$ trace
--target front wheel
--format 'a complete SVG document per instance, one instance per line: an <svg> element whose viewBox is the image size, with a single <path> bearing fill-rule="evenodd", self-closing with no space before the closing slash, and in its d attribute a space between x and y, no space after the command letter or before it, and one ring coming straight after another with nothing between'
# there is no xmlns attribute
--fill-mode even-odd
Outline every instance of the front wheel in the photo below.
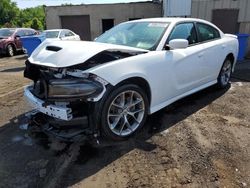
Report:
<svg viewBox="0 0 250 188"><path fill-rule="evenodd" d="M10 57L14 56L15 50L14 48L10 43L7 47L7 55Z"/></svg>
<svg viewBox="0 0 250 188"><path fill-rule="evenodd" d="M224 62L219 75L218 78L218 85L220 88L224 88L228 86L231 76L232 70L232 62L228 59L227 58Z"/></svg>
<svg viewBox="0 0 250 188"><path fill-rule="evenodd" d="M101 129L105 136L114 140L123 140L131 136L135 133L142 127L145 122L148 112L149 105L147 96L143 89L136 85L132 84L128 84L120 87L112 91L106 99L103 106L101 116Z"/></svg>

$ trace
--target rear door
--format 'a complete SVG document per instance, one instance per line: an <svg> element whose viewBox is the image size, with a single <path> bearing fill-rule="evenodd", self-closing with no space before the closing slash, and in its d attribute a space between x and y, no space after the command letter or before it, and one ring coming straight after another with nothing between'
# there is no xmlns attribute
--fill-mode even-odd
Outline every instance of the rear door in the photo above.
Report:
<svg viewBox="0 0 250 188"><path fill-rule="evenodd" d="M206 82L208 82L216 80L221 67L225 57L225 53L226 45L221 38L220 33L217 29L210 25L203 23L198 23L200 22L196 23L196 24L199 40L199 41L204 49L204 57L205 61L202 63L205 71L204 77L206 80Z"/></svg>

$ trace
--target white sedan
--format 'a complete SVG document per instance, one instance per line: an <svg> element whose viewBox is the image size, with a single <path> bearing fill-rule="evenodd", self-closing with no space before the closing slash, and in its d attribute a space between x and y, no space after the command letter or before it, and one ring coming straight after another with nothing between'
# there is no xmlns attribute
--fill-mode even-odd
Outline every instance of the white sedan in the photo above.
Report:
<svg viewBox="0 0 250 188"><path fill-rule="evenodd" d="M103 135L111 139L118 140L126 139L142 128L146 120L147 116L184 97L215 84L222 88L228 86L230 77L237 59L238 49L238 42L236 36L224 33L212 23L200 19L182 18L152 18L126 22L116 26L96 39L95 42L65 42L57 41L44 43L36 49L26 63L25 77L32 79L35 84L25 89L25 95L34 107L40 112L39 119L43 115L51 130L55 129L60 132L62 124L76 125L76 119L86 119L80 123L81 134Z"/></svg>
<svg viewBox="0 0 250 188"><path fill-rule="evenodd" d="M44 34L47 40L80 40L80 36L73 32L73 31L66 29L50 29L52 30L47 30L43 31Z"/></svg>

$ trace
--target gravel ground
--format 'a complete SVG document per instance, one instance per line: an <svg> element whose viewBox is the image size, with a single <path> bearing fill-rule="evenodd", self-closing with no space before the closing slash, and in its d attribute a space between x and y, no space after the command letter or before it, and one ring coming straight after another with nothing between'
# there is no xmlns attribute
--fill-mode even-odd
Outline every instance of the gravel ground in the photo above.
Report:
<svg viewBox="0 0 250 188"><path fill-rule="evenodd" d="M39 134L34 137L30 137L25 129L26 120L24 113L30 110L22 95L22 87L30 82L22 77L22 71L24 66L25 56L20 55L12 58L0 58L0 152L0 187L121 187L250 187L250 86L249 77L250 62L245 62L238 67L230 88L223 90L217 90L214 86L189 97L185 98L153 115L149 118L143 131L134 138L127 141L110 145L102 145L98 147L76 143L70 145L46 138L43 134Z"/></svg>

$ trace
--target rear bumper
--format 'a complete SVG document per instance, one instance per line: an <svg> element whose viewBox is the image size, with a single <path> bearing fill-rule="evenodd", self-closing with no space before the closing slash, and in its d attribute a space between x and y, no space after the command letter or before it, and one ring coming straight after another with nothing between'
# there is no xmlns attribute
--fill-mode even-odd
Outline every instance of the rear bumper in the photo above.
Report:
<svg viewBox="0 0 250 188"><path fill-rule="evenodd" d="M24 95L29 103L40 112L49 116L63 120L65 120L67 121L72 119L73 118L72 113L72 109L67 107L58 106L49 104L50 105L46 105L45 101L42 100L34 96L31 92L32 86L27 86L24 90Z"/></svg>

